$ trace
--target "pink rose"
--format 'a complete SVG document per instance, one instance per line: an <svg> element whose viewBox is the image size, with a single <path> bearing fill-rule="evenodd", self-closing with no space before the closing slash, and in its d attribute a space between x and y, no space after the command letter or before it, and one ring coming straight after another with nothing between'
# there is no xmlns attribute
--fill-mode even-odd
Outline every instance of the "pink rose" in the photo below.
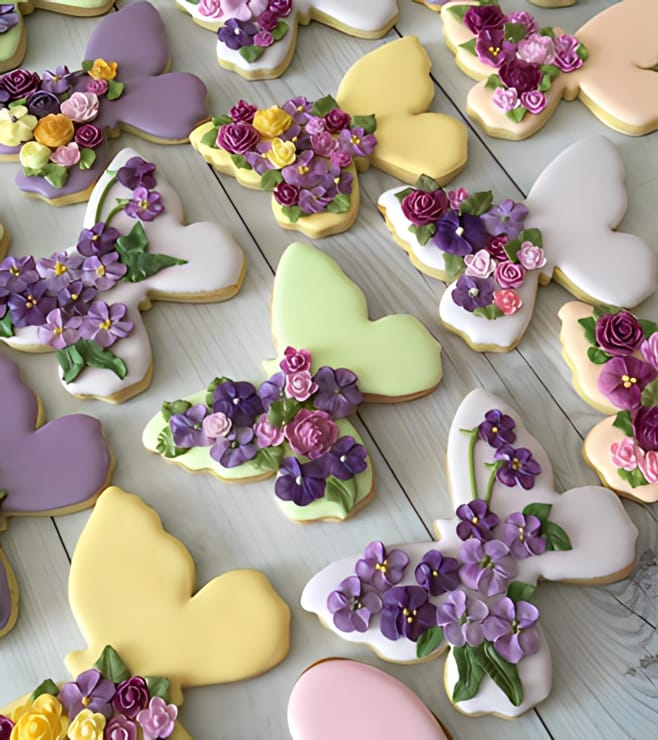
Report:
<svg viewBox="0 0 658 740"><path fill-rule="evenodd" d="M327 130L327 126L324 119L318 116L309 115L306 124L306 132L310 135L317 135L321 134Z"/></svg>
<svg viewBox="0 0 658 740"><path fill-rule="evenodd" d="M465 274L471 276L485 278L490 276L493 272L496 266L496 262L486 249L481 249L473 255L465 255L464 260L467 266Z"/></svg>
<svg viewBox="0 0 658 740"><path fill-rule="evenodd" d="M517 288L522 285L525 277L525 268L520 264L507 260L496 265L495 272L495 278L500 285L504 288Z"/></svg>
<svg viewBox="0 0 658 740"><path fill-rule="evenodd" d="M252 42L254 46L263 47L269 47L274 43L274 39L271 32L266 30L262 30L255 35Z"/></svg>
<svg viewBox="0 0 658 740"><path fill-rule="evenodd" d="M226 151L230 154L235 154L242 155L254 148L260 142L260 134L251 124L242 122L236 122L223 125L219 129L216 142L218 146Z"/></svg>
<svg viewBox="0 0 658 740"><path fill-rule="evenodd" d="M540 65L543 64L551 64L555 57L555 48L553 40L548 36L543 36L537 33L533 33L525 39L521 39L518 43L517 50L518 57L527 62Z"/></svg>
<svg viewBox="0 0 658 740"><path fill-rule="evenodd" d="M283 430L271 424L269 421L266 413L263 413L258 419L254 427L254 432L256 436L257 443L259 447L264 448L280 445L284 440L284 435Z"/></svg>
<svg viewBox="0 0 658 740"><path fill-rule="evenodd" d="M83 123L92 121L97 117L99 109L99 100L97 95L92 92L74 92L70 97L61 103L60 107L60 111L74 122Z"/></svg>
<svg viewBox="0 0 658 740"><path fill-rule="evenodd" d="M173 732L178 711L178 707L173 704L167 704L161 697L155 696L151 698L148 708L142 710L138 713L136 718L143 731L143 740L156 740L159 738L167 738Z"/></svg>
<svg viewBox="0 0 658 740"><path fill-rule="evenodd" d="M452 190L448 192L448 197L451 209L458 210L462 201L467 199L469 195L468 191L465 188L461 187L454 191Z"/></svg>
<svg viewBox="0 0 658 740"><path fill-rule="evenodd" d="M522 300L516 291L512 289L506 289L498 291L494 291L493 298L494 304L502 311L504 315L511 315L517 312L522 306Z"/></svg>
<svg viewBox="0 0 658 740"><path fill-rule="evenodd" d="M205 18L218 19L222 17L223 13L221 2L221 0L200 0L197 7L199 14Z"/></svg>
<svg viewBox="0 0 658 740"><path fill-rule="evenodd" d="M493 94L492 100L493 104L506 113L515 108L518 102L518 93L514 88L506 89L502 87L497 87Z"/></svg>
<svg viewBox="0 0 658 740"><path fill-rule="evenodd" d="M323 133L311 136L311 143L314 153L323 157L330 157L331 153L338 148L338 140L327 131L324 131Z"/></svg>
<svg viewBox="0 0 658 740"><path fill-rule="evenodd" d="M311 356L310 352L304 349L298 350L289 346L284 351L284 357L280 363L280 367L284 373L289 374L305 371L310 371L311 365Z"/></svg>
<svg viewBox="0 0 658 740"><path fill-rule="evenodd" d="M542 112L545 108L547 104L547 100L544 93L539 90L535 90L531 91L523 92L520 97L520 101L523 107L527 109L529 113L536 115Z"/></svg>
<svg viewBox="0 0 658 740"><path fill-rule="evenodd" d="M66 167L70 167L76 165L80 159L80 151L77 143L72 142L65 146L60 146L51 154L50 159L53 163Z"/></svg>
<svg viewBox="0 0 658 740"><path fill-rule="evenodd" d="M610 449L612 462L616 467L624 470L631 471L638 467L638 450L632 437L624 436L621 442L616 442L612 444Z"/></svg>
<svg viewBox="0 0 658 740"><path fill-rule="evenodd" d="M104 740L137 740L138 731L135 723L125 716L121 715L116 715L107 722L105 727L103 736Z"/></svg>
<svg viewBox="0 0 658 740"><path fill-rule="evenodd" d="M306 400L319 388L313 381L310 372L307 370L286 375L285 390L285 394L289 397L301 402Z"/></svg>
<svg viewBox="0 0 658 740"><path fill-rule="evenodd" d="M227 437L226 436L232 428L232 420L223 413L221 412L215 412L203 418L202 425L203 432L213 441L219 438Z"/></svg>
<svg viewBox="0 0 658 740"><path fill-rule="evenodd" d="M109 85L108 81L104 79L100 79L96 80L91 78L87 81L86 88L86 92L93 93L98 96L102 96L107 92Z"/></svg>
<svg viewBox="0 0 658 740"><path fill-rule="evenodd" d="M640 456L638 461L640 469L645 478L649 484L653 484L658 483L658 451L651 450Z"/></svg>
<svg viewBox="0 0 658 740"><path fill-rule="evenodd" d="M643 340L640 346L640 351L643 357L654 369L658 370L658 332L654 332L648 339Z"/></svg>
<svg viewBox="0 0 658 740"><path fill-rule="evenodd" d="M541 268L547 263L543 249L534 245L528 241L524 241L517 252L516 257L519 263L527 270L532 270Z"/></svg>
<svg viewBox="0 0 658 740"><path fill-rule="evenodd" d="M310 411L306 409L301 409L292 421L285 426L285 436L293 451L297 454L313 459L319 458L331 448L338 438L338 427L326 411Z"/></svg>
<svg viewBox="0 0 658 740"><path fill-rule="evenodd" d="M508 257L504 249L504 247L510 239L506 234L504 234L493 237L487 246L487 250L496 260L503 261L507 260Z"/></svg>
<svg viewBox="0 0 658 740"><path fill-rule="evenodd" d="M249 123L250 125L253 121L254 115L257 111L257 107L242 99L241 98L236 105L231 108L230 113L231 118L235 122Z"/></svg>

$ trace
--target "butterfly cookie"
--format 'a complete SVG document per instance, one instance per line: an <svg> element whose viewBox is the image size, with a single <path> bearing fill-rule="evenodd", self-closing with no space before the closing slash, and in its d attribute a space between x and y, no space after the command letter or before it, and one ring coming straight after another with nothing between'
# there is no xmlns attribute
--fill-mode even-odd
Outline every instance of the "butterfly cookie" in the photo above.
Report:
<svg viewBox="0 0 658 740"><path fill-rule="evenodd" d="M78 414L60 417L45 424L43 410L36 395L22 380L16 365L4 356L0 354L0 395L2 399L3 416L0 425L0 532L7 528L8 519L14 516L53 516L79 511L92 505L99 494L109 482L114 464L111 453L104 439L100 422L89 416ZM10 630L16 620L18 605L18 588L15 577L5 556L0 552L0 637Z"/></svg>
<svg viewBox="0 0 658 740"><path fill-rule="evenodd" d="M274 283L272 306L272 332L279 359L265 364L269 377L259 385L222 377L215 378L207 389L191 397L164 403L161 411L148 424L143 435L144 446L190 471L208 471L225 482L261 480L276 474L275 495L286 516L296 521L343 520L370 501L375 489L372 465L360 435L348 420L362 400L398 402L431 393L441 379L440 347L418 320L408 315L392 315L370 322L364 295L329 256L311 246L298 243L290 245L281 258Z"/></svg>
<svg viewBox="0 0 658 740"><path fill-rule="evenodd" d="M148 388L152 374L152 350L140 312L149 308L153 299L203 303L226 300L239 292L246 269L244 254L228 234L217 224L202 221L185 226L182 203L175 191L156 170L156 166L129 149L124 149L113 159L92 192L84 218L84 226L74 246L47 257L5 258L0 264L0 340L21 351L56 351L62 383L68 392L80 398L97 398L118 404Z"/></svg>
<svg viewBox="0 0 658 740"><path fill-rule="evenodd" d="M644 135L658 128L658 112L654 103L658 96L658 48L655 41L658 24L658 6L651 0L623 0L601 11L572 35L551 27L539 28L535 20L526 12L506 14L496 3L468 0L445 4L441 10L446 42L455 55L457 66L478 82L468 94L466 111L493 137L518 140L531 136L546 124L562 98L572 100L577 96L607 126L627 135ZM613 46L616 54L608 53Z"/></svg>
<svg viewBox="0 0 658 740"><path fill-rule="evenodd" d="M658 502L658 325L652 321L639 319L627 311L598 306L593 308L579 302L569 302L561 308L559 314L562 324L560 336L565 360L573 372L573 384L578 393L588 404L609 417L594 426L584 439L583 456L600 477L602 483L622 496L645 503Z"/></svg>
<svg viewBox="0 0 658 740"><path fill-rule="evenodd" d="M87 200L94 184L108 163L107 139L126 130L158 143L183 143L195 126L207 119L206 87L198 77L185 73L163 73L170 61L164 25L157 10L147 2L136 2L102 19L90 37L81 70L75 72L61 64L40 74L26 69L17 69L0 76L0 160L21 162L16 181L20 190L56 205L63 205Z"/></svg>
<svg viewBox="0 0 658 740"><path fill-rule="evenodd" d="M398 19L398 0L361 0L357 3L346 0L176 0L178 8L190 14L195 23L217 34L217 58L220 65L248 79L274 79L285 72L293 58L299 26L307 25L314 19L340 31L360 38L373 39L383 37Z"/></svg>
<svg viewBox="0 0 658 740"><path fill-rule="evenodd" d="M46 715L57 724L59 738L102 737L138 737L150 738L170 737L182 740L191 738L176 721L183 688L242 680L266 672L283 660L289 650L290 610L262 573L252 570L234 570L218 576L197 591L194 562L182 543L164 530L157 514L137 497L114 487L105 490L81 535L73 555L69 580L70 606L88 647L68 655L65 662L75 679L59 685L47 678L30 696L0 711L0 727L23 727L36 715Z"/></svg>
<svg viewBox="0 0 658 740"><path fill-rule="evenodd" d="M441 297L439 312L443 325L463 337L476 351L509 351L519 343L532 317L538 285L547 283L553 278L581 300L620 306L635 306L656 292L656 259L653 250L637 236L614 230L626 211L623 162L611 141L600 136L580 140L562 153L540 174L524 203L507 199L494 204L492 192L468 193L463 188L447 193L428 177L421 178L415 188L397 188L387 191L377 201L395 241L408 253L413 264L425 274L451 283Z"/></svg>
<svg viewBox="0 0 658 740"><path fill-rule="evenodd" d="M448 464L451 493L457 511L453 519L435 521L436 541L389 547L378 541L370 543L363 554L336 561L309 580L300 598L303 608L318 615L323 624L345 640L369 645L384 660L406 663L433 658L450 648L444 671L445 689L457 709L467 715L494 714L508 718L519 716L547 697L551 687L551 658L547 640L539 625L539 609L531 602L539 580L605 584L626 577L634 565L637 531L616 496L604 488L589 485L560 494L554 490L552 466L539 442L531 436L505 402L482 389L469 393L457 411L448 436ZM601 532L614 533L602 538Z"/></svg>
<svg viewBox="0 0 658 740"><path fill-rule="evenodd" d="M329 95L315 102L297 96L281 104L262 109L241 100L230 111L195 129L189 138L193 146L218 172L233 176L245 187L272 191L272 207L277 223L284 228L298 230L313 239L346 231L358 215L359 193L357 170L364 171L371 165L404 181L413 182L425 171L441 183L447 183L465 166L467 153L467 134L464 125L449 116L428 112L436 89L430 77L430 60L416 37L407 37L380 47L356 62L343 78L335 98Z"/></svg>

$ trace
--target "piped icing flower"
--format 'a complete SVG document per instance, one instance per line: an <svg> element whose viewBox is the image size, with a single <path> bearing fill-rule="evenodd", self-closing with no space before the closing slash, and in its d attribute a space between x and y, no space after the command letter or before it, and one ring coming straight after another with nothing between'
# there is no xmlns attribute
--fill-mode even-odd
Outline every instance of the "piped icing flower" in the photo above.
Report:
<svg viewBox="0 0 658 740"><path fill-rule="evenodd" d="M404 551L396 549L387 552L383 543L375 540L366 547L363 558L356 563L355 572L362 581L373 586L378 592L382 593L401 580L409 562L409 558Z"/></svg>
<svg viewBox="0 0 658 740"><path fill-rule="evenodd" d="M372 615L380 612L382 608L382 601L380 596L373 588L363 583L358 576L352 576L343 580L337 589L328 595L327 607L332 614L335 627L344 632L364 632L368 629Z"/></svg>

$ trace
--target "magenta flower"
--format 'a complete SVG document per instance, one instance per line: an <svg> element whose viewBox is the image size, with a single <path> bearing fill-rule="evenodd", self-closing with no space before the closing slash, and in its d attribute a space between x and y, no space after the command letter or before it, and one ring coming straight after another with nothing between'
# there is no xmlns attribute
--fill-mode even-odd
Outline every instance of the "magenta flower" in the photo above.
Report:
<svg viewBox="0 0 658 740"><path fill-rule="evenodd" d="M636 350L644 338L642 328L635 316L629 312L624 310L616 313L607 313L599 317L595 326L595 338L598 345L606 352L614 356L630 355Z"/></svg>
<svg viewBox="0 0 658 740"><path fill-rule="evenodd" d="M419 586L395 586L383 594L383 607L380 626L382 634L390 640L395 640L404 637L416 643L422 634L432 627L437 626L437 611L435 606L429 602L427 590Z"/></svg>
<svg viewBox="0 0 658 740"><path fill-rule="evenodd" d="M508 545L515 558L524 559L534 555L542 555L546 550L547 544L545 538L540 535L541 521L534 515L525 516L520 512L515 512L508 516L502 526L501 533L502 540Z"/></svg>
<svg viewBox="0 0 658 740"><path fill-rule="evenodd" d="M302 408L297 413L293 419L285 425L284 430L285 437L294 453L314 460L320 458L331 448L338 438L338 428L336 424L327 412Z"/></svg>
<svg viewBox="0 0 658 740"><path fill-rule="evenodd" d="M211 444L210 440L204 431L203 426L203 421L207 415L207 407L203 402L192 406L183 413L172 415L169 420L169 425L175 445L182 448L204 447Z"/></svg>
<svg viewBox="0 0 658 740"><path fill-rule="evenodd" d="M658 450L658 406L648 407L641 406L634 415L633 424L633 431L639 445L645 452Z"/></svg>
<svg viewBox="0 0 658 740"><path fill-rule="evenodd" d="M379 592L383 593L399 582L403 577L409 561L408 555L401 549L393 549L388 553L382 541L373 541L367 545L363 558L358 560L355 567L355 572L363 582L370 584Z"/></svg>
<svg viewBox="0 0 658 740"><path fill-rule="evenodd" d="M263 412L263 405L253 385L246 381L224 381L214 389L212 412L222 412L233 421L234 426L250 427L254 422L256 417Z"/></svg>
<svg viewBox="0 0 658 740"><path fill-rule="evenodd" d="M231 108L230 115L234 122L252 123L255 114L258 108L242 99L241 98L236 105Z"/></svg>
<svg viewBox="0 0 658 740"><path fill-rule="evenodd" d="M455 590L448 594L446 598L437 608L437 624L443 628L445 638L448 643L455 647L462 647L467 644L475 648L485 640L482 628L482 620L487 617L489 610L484 602L472 597L468 597L463 590Z"/></svg>
<svg viewBox="0 0 658 740"><path fill-rule="evenodd" d="M149 690L145 679L140 676L133 676L118 684L115 695L112 703L115 710L120 713L131 719L135 719L139 712L147 707L149 702Z"/></svg>
<svg viewBox="0 0 658 740"><path fill-rule="evenodd" d="M275 199L278 204L285 207L288 207L299 204L300 188L294 185L285 182L281 182L274 188L273 193Z"/></svg>
<svg viewBox="0 0 658 740"><path fill-rule="evenodd" d="M516 57L512 57L503 64L499 69L499 77L506 87L515 89L519 95L534 90L538 88L542 79L542 73L539 65L526 62Z"/></svg>
<svg viewBox="0 0 658 740"><path fill-rule="evenodd" d="M457 559L443 556L440 551L433 549L424 554L423 558L416 568L414 573L417 583L424 588L433 596L437 596L448 591L452 591L458 588L460 584L459 571L459 563Z"/></svg>
<svg viewBox="0 0 658 740"><path fill-rule="evenodd" d="M340 480L347 480L364 471L367 466L367 452L364 446L356 442L353 437L349 436L340 437L326 455L326 462L328 466L328 475L332 475Z"/></svg>
<svg viewBox="0 0 658 740"><path fill-rule="evenodd" d="M538 609L530 603L525 601L520 601L515 604L509 597L502 597L491 607L489 616L484 619L482 627L486 639L493 641L496 652L511 663L518 664L524 656L534 654L539 650L540 642L539 632L536 625L539 615Z"/></svg>
<svg viewBox="0 0 658 740"><path fill-rule="evenodd" d="M520 264L508 260L498 263L495 269L494 276L501 287L506 288L518 288L523 284L525 276L525 268Z"/></svg>
<svg viewBox="0 0 658 740"><path fill-rule="evenodd" d="M518 483L527 491L534 486L536 476L541 473L541 466L532 456L532 452L526 448L514 448L510 445L506 444L496 450L493 458L501 463L496 472L497 480L506 486L513 487Z"/></svg>
<svg viewBox="0 0 658 740"><path fill-rule="evenodd" d="M460 576L464 585L473 590L477 590L487 596L492 596L506 592L509 583L517 574L517 566L511 554L508 546L500 540L493 540L483 543L476 539L468 539L462 546L460 550L460 557L464 564L460 570Z"/></svg>
<svg viewBox="0 0 658 740"><path fill-rule="evenodd" d="M137 715L136 720L141 727L143 732L143 740L156 740L169 737L173 732L178 712L178 708L173 704L168 704L161 698L156 696L151 699L147 708L140 711Z"/></svg>
<svg viewBox="0 0 658 740"><path fill-rule="evenodd" d="M241 121L236 122L227 124L220 127L216 142L218 146L231 154L243 155L254 148L260 142L260 133L249 123Z"/></svg>
<svg viewBox="0 0 658 740"><path fill-rule="evenodd" d="M533 15L526 11L516 11L507 15L507 22L512 23L516 23L524 26L526 30L526 35L536 32L538 28L537 23Z"/></svg>
<svg viewBox="0 0 658 740"><path fill-rule="evenodd" d="M282 500L291 501L299 506L306 506L315 500L323 497L326 485L326 466L323 460L312 460L306 463L300 463L295 457L287 457L282 460L275 484L275 495Z"/></svg>
<svg viewBox="0 0 658 740"><path fill-rule="evenodd" d="M102 129L94 124L90 123L86 123L76 129L74 136L74 141L82 148L88 148L93 149L98 147L104 140Z"/></svg>
<svg viewBox="0 0 658 740"><path fill-rule="evenodd" d="M97 301L90 306L89 311L80 326L80 335L85 339L92 339L99 343L102 347L107 348L114 344L117 340L128 336L133 328L132 322L125 319L127 312L127 305L119 303L109 305L102 301Z"/></svg>
<svg viewBox="0 0 658 740"><path fill-rule="evenodd" d="M547 104L547 100L545 94L539 90L531 90L522 93L520 96L521 105L530 113L536 115L542 112L545 108Z"/></svg>
<svg viewBox="0 0 658 740"><path fill-rule="evenodd" d="M447 196L441 188L431 193L418 190L414 190L406 195L401 202L401 208L406 218L413 224L417 226L427 225L436 221L443 216L449 208L450 204Z"/></svg>
<svg viewBox="0 0 658 740"><path fill-rule="evenodd" d="M649 338L642 341L639 348L643 358L656 370L658 371L658 331L652 334Z"/></svg>
<svg viewBox="0 0 658 740"><path fill-rule="evenodd" d="M0 740L10 740L11 733L14 726L14 722L8 717L4 715L0 714Z"/></svg>
<svg viewBox="0 0 658 740"><path fill-rule="evenodd" d="M349 128L351 124L351 115L339 108L334 108L327 113L323 119L329 132L334 133L338 133L343 130Z"/></svg>
<svg viewBox="0 0 658 740"><path fill-rule="evenodd" d="M311 354L308 350L302 349L298 350L289 346L284 351L284 356L280 363L280 366L284 373L288 374L297 373L305 371L310 371L312 359Z"/></svg>
<svg viewBox="0 0 658 740"><path fill-rule="evenodd" d="M357 376L351 371L343 368L335 369L323 365L312 378L319 388L315 395L313 401L316 408L328 412L333 419L338 419L346 417L353 413L364 398L359 390Z"/></svg>
<svg viewBox="0 0 658 740"><path fill-rule="evenodd" d="M491 447L498 448L506 444L513 444L516 440L516 435L514 431L516 425L514 420L511 416L504 414L499 409L491 409L485 415L485 420L479 425L478 430L480 439L486 441Z"/></svg>
<svg viewBox="0 0 658 740"><path fill-rule="evenodd" d="M102 714L108 719L112 713L111 702L115 694L115 687L113 682L103 677L99 670L92 668L80 674L75 681L65 683L60 689L58 698L70 720L73 720L82 709L88 709L93 712Z"/></svg>
<svg viewBox="0 0 658 740"><path fill-rule="evenodd" d="M275 447L283 443L284 439L284 433L280 428L271 424L267 417L267 412L260 415L253 427L257 443L260 448Z"/></svg>
<svg viewBox="0 0 658 740"><path fill-rule="evenodd" d="M302 402L306 401L317 389L317 385L313 381L309 370L305 370L296 373L292 373L286 376L285 393L289 398Z"/></svg>
<svg viewBox="0 0 658 740"><path fill-rule="evenodd" d="M330 593L327 599L327 608L333 616L333 622L337 629L343 632L366 632L370 623L371 615L381 612L382 606L382 600L378 593L371 587L362 583L358 576L350 576L341 582L338 589Z"/></svg>
<svg viewBox="0 0 658 740"><path fill-rule="evenodd" d="M118 714L112 717L107 723L105 727L103 736L104 740L138 740L138 729L136 724L126 716Z"/></svg>
<svg viewBox="0 0 658 740"><path fill-rule="evenodd" d="M505 233L512 239L516 238L523 229L524 222L528 214L528 210L526 206L520 203L516 203L511 199L505 199L499 204L494 206L487 212L481 216L488 233L494 236Z"/></svg>
<svg viewBox="0 0 658 740"><path fill-rule="evenodd" d="M457 508L456 513L460 521L456 529L457 534L462 540L466 540L472 537L481 541L487 541L493 539L493 531L499 522L498 516L489 510L487 503L481 499L475 499L466 504L462 504Z"/></svg>
<svg viewBox="0 0 658 740"><path fill-rule="evenodd" d="M156 165L147 161L138 156L129 159L117 172L117 180L128 189L135 190L139 187L150 189L154 188L157 183L155 175Z"/></svg>
<svg viewBox="0 0 658 740"><path fill-rule="evenodd" d="M632 410L640 407L642 390L658 376L658 371L646 362L632 356L618 356L611 359L603 365L598 381L598 388L616 408Z"/></svg>
<svg viewBox="0 0 658 740"><path fill-rule="evenodd" d="M484 63L496 68L500 67L502 64L513 57L516 51L515 45L505 40L504 34L501 28L482 30L477 36L475 50L478 57Z"/></svg>
<svg viewBox="0 0 658 740"><path fill-rule="evenodd" d="M472 33L477 34L483 30L498 28L502 29L506 21L505 15L498 5L489 5L485 6L474 6L469 8L464 17L463 21L466 26Z"/></svg>
<svg viewBox="0 0 658 740"><path fill-rule="evenodd" d="M124 211L127 216L144 221L151 221L164 211L164 206L161 201L161 194L156 191L149 191L146 187L140 186L134 190L132 200L124 206Z"/></svg>
<svg viewBox="0 0 658 740"><path fill-rule="evenodd" d="M210 449L209 454L215 460L222 466L226 468L230 468L237 467L245 462L254 458L259 450L253 427L247 426L241 427L233 427L229 433L224 437L217 439L215 443Z"/></svg>

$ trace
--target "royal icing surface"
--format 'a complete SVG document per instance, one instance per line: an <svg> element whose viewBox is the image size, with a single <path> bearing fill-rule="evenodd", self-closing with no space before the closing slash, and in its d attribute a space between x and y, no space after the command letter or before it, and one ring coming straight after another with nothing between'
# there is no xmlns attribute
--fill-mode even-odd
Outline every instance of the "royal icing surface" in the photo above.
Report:
<svg viewBox="0 0 658 740"><path fill-rule="evenodd" d="M348 740L361 740L366 737L381 740L396 740L401 737L411 737L415 740L447 740L447 736L435 717L419 698L404 684L386 673L369 665L350 660L328 659L310 666L300 677L292 689L288 705L288 725L293 740L334 740L338 737Z"/></svg>
<svg viewBox="0 0 658 740"><path fill-rule="evenodd" d="M523 229L539 229L546 263L538 269L525 271L524 281L517 291L521 304L516 312L490 320L466 310L452 298L458 283L454 281L442 295L439 311L442 322L449 328L464 337L474 349L508 351L519 342L531 319L538 285L553 278L579 298L596 303L625 306L637 305L656 291L656 255L645 242L635 235L613 230L625 214L627 200L624 185L625 174L621 157L612 143L604 137L596 136L578 141L561 154L540 174L525 202L528 212ZM431 239L423 246L409 229L411 225L396 194L403 192L405 188L395 188L381 195L378 204L397 243L407 251L413 264L422 271L434 277L445 280L447 270L443 252Z"/></svg>
<svg viewBox="0 0 658 740"><path fill-rule="evenodd" d="M363 38L378 38L385 35L398 19L398 0L362 0L356 3L345 0L274 0L245 0L235 3L230 7L222 7L222 0L203 0L195 2L177 0L178 7L190 14L196 23L216 33L226 24L225 30L218 36L217 49L217 58L220 65L249 79L270 79L282 75L292 60L297 38L298 28L316 20L351 35ZM263 12L276 15L275 21L258 22ZM257 52L259 56L253 59L253 52L259 47L263 50ZM256 34L263 31L272 32L269 36ZM227 45L226 40L230 33L234 36ZM277 29L276 19L282 25Z"/></svg>
<svg viewBox="0 0 658 740"><path fill-rule="evenodd" d="M116 79L125 87L116 99L101 97L94 123L107 137L124 129L163 143L177 143L186 140L191 130L207 117L206 87L198 77L185 73L163 73L169 62L169 52L164 25L157 10L147 2L136 2L102 19L91 36L85 51L86 61L101 60L108 63L116 62ZM65 183L57 188L43 176L29 175L21 168L15 179L21 190L55 202L73 202L85 200L89 190L107 164L107 149L101 144L95 151L95 160L88 169L73 166ZM23 97L24 80L33 74L26 70L17 70L0 77L0 86L9 89L6 81L19 97ZM27 161L23 145L0 145L0 159L18 159L23 151L22 161ZM173 98L178 102L175 106L170 105ZM79 84L87 85L86 77ZM14 101L10 95L7 106Z"/></svg>
<svg viewBox="0 0 658 740"><path fill-rule="evenodd" d="M572 100L577 96L607 126L628 135L643 135L655 130L658 125L658 116L653 102L658 96L658 78L654 68L657 58L655 34L658 25L658 9L652 0L623 0L602 11L575 32L575 37L568 36L569 58L564 65L566 73L558 75L546 91L544 108L535 114L527 114L519 122L507 112L519 102L492 86L488 87L484 84L498 69L480 60L477 55L461 45L475 39L474 35L455 14L461 7L479 4L470 0L443 5L441 12L446 42L455 55L458 66L468 75L479 81L470 91L467 98L467 112L479 122L491 136L509 139L523 139L532 135L545 125L561 99ZM582 44L581 67L575 59L576 47L573 37ZM610 46L615 48L615 55L608 54ZM502 108L493 102L498 95ZM538 105L537 100L530 100L530 106ZM553 64L550 56L547 63Z"/></svg>
<svg viewBox="0 0 658 740"><path fill-rule="evenodd" d="M471 391L457 411L448 437L448 462L452 497L458 512L453 519L434 522L438 541L389 547L382 553L370 544L364 553L335 562L313 577L306 586L301 597L302 608L316 613L325 626L346 640L368 644L380 657L395 662L409 662L437 655L448 647L441 633L423 649L419 637L391 639L382 633L387 612L376 612L366 586L361 598L370 599L368 620L363 631L345 631L337 626L335 589L346 591L344 579L355 575L355 564L361 558L384 557L383 565L368 569L373 573L382 571L390 580L376 582L357 564L356 573L384 596L384 605L397 586L415 586L425 582L414 571L433 547L443 555L442 565L433 564L435 578L443 572L444 584L428 600L440 609L436 618L414 611L407 621L428 619L425 629L439 620L451 645L457 645L450 619L441 619L441 610L449 610L455 595L466 591L469 601L484 599L483 614L497 606L490 596L504 592L511 576L531 595L539 579L607 582L623 577L633 565L637 531L616 497L602 487L588 486L558 494L553 487L552 467L543 449L504 402L484 390ZM521 655L514 659L522 692L513 701L485 674L475 694L466 695L453 657L448 658L445 669L446 691L460 710L468 714L494 713L506 717L516 717L547 697L551 686L551 664L549 647L537 624L521 643ZM515 566L506 573L498 570L502 583L480 579L481 571L477 571L477 590L470 578L472 566L463 565L457 574L458 562L449 565L450 558L460 557L463 564L471 563L469 552L474 547L491 553L482 573L499 561L487 547L494 542L494 529L504 521L502 537L514 554ZM543 518L531 535L530 512L514 514L531 504L538 513L544 504ZM504 530L511 515L528 536L519 529L518 539ZM512 600L529 615L534 608L516 594ZM479 514L474 514L475 497L484 498L484 491L490 493ZM479 645L474 633L470 633L468 645ZM602 532L614 532L614 539L600 536ZM463 700L452 695L459 685ZM509 655L508 648L495 647L504 655ZM485 631L488 641L495 638ZM507 600L513 596L510 585Z"/></svg>
<svg viewBox="0 0 658 740"><path fill-rule="evenodd" d="M166 255L182 262L167 267L139 282L120 280L102 294L112 302L127 306L126 318L132 325L132 331L113 346L113 352L126 364L124 378L107 369L88 365L73 381L63 384L68 392L80 397L93 397L113 401L125 400L148 386L152 367L152 355L149 339L139 310L150 306L151 299L161 298L182 301L209 302L229 298L239 290L244 273L245 263L243 253L228 234L219 225L208 222L198 222L186 226L181 202L175 191L158 173L156 185L164 210L151 220L142 220L137 216L129 217L124 210L116 210L116 203L130 201L134 192L116 179L116 172L138 154L132 149L123 149L112 161L92 192L86 211L83 226L89 230L114 212L111 223L125 237L141 222L147 240L149 252ZM3 338L12 348L28 351L43 347L35 326L26 326L15 330L15 335ZM77 248L68 249L69 255Z"/></svg>
<svg viewBox="0 0 658 740"><path fill-rule="evenodd" d="M16 580L10 564L3 552L0 548L0 638L11 630L15 623L18 611L18 589Z"/></svg>

